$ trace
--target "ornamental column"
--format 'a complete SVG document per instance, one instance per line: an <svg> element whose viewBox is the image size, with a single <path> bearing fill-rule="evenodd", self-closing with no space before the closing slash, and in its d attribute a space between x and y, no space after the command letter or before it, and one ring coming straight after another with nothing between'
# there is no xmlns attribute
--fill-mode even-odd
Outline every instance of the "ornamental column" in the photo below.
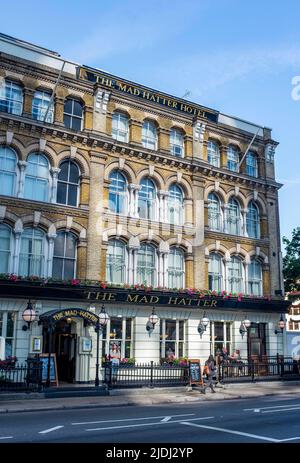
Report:
<svg viewBox="0 0 300 463"><path fill-rule="evenodd" d="M27 164L27 162L25 161L18 161L18 165L20 170L20 174L19 178L18 185L17 197L20 198L24 197L24 190L25 176L25 172Z"/></svg>
<svg viewBox="0 0 300 463"><path fill-rule="evenodd" d="M59 168L51 168L52 178L52 184L50 202L52 203L56 203L57 193L57 189L58 175L61 169Z"/></svg>
<svg viewBox="0 0 300 463"><path fill-rule="evenodd" d="M134 283L134 248L129 248L128 251L128 273L127 280L129 285L135 284Z"/></svg>
<svg viewBox="0 0 300 463"><path fill-rule="evenodd" d="M206 125L198 120L196 120L193 126L193 158L196 159L203 159L204 155L204 144L203 146L205 129Z"/></svg>
<svg viewBox="0 0 300 463"><path fill-rule="evenodd" d="M53 262L54 248L54 239L55 239L57 235L55 234L49 234L47 235L48 241L48 256L46 264L46 271L44 271L45 277L47 278L52 277Z"/></svg>
<svg viewBox="0 0 300 463"><path fill-rule="evenodd" d="M19 264L20 249L21 235L23 231L24 230L16 230L18 231L14 231L15 243L13 258L13 266L12 273L14 274L18 274L20 273Z"/></svg>
<svg viewBox="0 0 300 463"><path fill-rule="evenodd" d="M247 217L248 209L246 208L241 210L242 216L242 226L240 228L243 236L247 236Z"/></svg>
<svg viewBox="0 0 300 463"><path fill-rule="evenodd" d="M90 181L88 176L81 176L80 181L80 195L79 206L83 208L87 209L89 204L89 195Z"/></svg>
<svg viewBox="0 0 300 463"><path fill-rule="evenodd" d="M184 225L187 226L193 226L193 200L190 198L184 198L184 210L185 216Z"/></svg>

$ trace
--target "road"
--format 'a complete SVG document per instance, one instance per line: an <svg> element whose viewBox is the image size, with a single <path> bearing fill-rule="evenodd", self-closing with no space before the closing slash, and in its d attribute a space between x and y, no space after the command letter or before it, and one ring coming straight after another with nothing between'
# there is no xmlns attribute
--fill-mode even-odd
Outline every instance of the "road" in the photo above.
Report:
<svg viewBox="0 0 300 463"><path fill-rule="evenodd" d="M58 411L11 413L0 415L0 443L147 443L207 443L211 442L226 443L279 443L283 442L300 443L300 399L289 396L271 396L251 399L202 402L191 404L170 404L155 406L134 406Z"/></svg>

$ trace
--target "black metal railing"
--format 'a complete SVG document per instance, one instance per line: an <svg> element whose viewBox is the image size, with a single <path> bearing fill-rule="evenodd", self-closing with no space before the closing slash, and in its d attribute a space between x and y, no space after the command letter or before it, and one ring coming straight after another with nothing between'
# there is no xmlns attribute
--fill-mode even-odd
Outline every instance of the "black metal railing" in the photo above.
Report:
<svg viewBox="0 0 300 463"><path fill-rule="evenodd" d="M115 365L111 362L107 362L103 364L104 370L104 382L109 388L120 387L150 387L186 385L189 381L189 370L187 366L171 365L165 365L155 364L152 360L150 363L129 365Z"/></svg>
<svg viewBox="0 0 300 463"><path fill-rule="evenodd" d="M28 359L22 364L18 364L18 363L10 365L0 365L0 391L11 392L40 391L42 387L42 363L33 359Z"/></svg>
<svg viewBox="0 0 300 463"><path fill-rule="evenodd" d="M220 382L257 381L283 379L300 379L300 363L297 361L289 357L280 357L271 357L259 359L242 359L231 361L222 362L219 366L218 373L218 378Z"/></svg>

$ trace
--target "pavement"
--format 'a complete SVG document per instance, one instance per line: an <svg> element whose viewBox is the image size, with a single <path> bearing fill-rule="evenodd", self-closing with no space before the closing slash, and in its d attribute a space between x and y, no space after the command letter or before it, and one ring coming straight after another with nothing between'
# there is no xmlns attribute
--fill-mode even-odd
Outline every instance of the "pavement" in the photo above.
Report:
<svg viewBox="0 0 300 463"><path fill-rule="evenodd" d="M35 393L20 393L10 394L0 393L0 414L7 413L11 413L73 409L79 409L128 406L141 405L155 405L173 403L181 404L188 403L197 403L205 401L228 400L277 395L295 397L300 396L300 381L291 381L287 382L279 381L274 381L270 382L264 382L237 384L217 385L215 395L207 388L206 394L202 394L199 387L178 387L160 388L114 389L109 391L109 396L49 398L41 398L41 394Z"/></svg>

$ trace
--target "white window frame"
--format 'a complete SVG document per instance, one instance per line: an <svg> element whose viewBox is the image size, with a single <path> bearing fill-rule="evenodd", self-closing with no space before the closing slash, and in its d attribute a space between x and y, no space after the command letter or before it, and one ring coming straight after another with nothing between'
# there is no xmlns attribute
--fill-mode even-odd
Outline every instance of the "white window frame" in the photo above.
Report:
<svg viewBox="0 0 300 463"><path fill-rule="evenodd" d="M102 358L105 355L109 356L110 348L110 343L116 342L121 343L121 351L120 355L121 359L125 358L125 343L130 341L130 358L134 357L134 349L133 326L134 328L133 321L134 319L131 317L111 317L108 321L106 327L105 335L102 340ZM110 337L112 319L120 318L122 322L122 337L118 338ZM130 338L127 337L126 322L129 319L131 326L131 334Z"/></svg>
<svg viewBox="0 0 300 463"><path fill-rule="evenodd" d="M167 359L167 347L169 342L175 343L175 357L176 359L187 356L187 338L186 340L187 332L187 326L186 321L181 319L176 319L164 318L160 320L160 334L161 338L160 343L160 359ZM175 339L168 342L166 339L166 322L168 321L175 322L176 326L175 331L176 329ZM179 337L180 327L180 322L183 323L183 337L182 341ZM182 346L182 356L179 357L179 344L183 345Z"/></svg>
<svg viewBox="0 0 300 463"><path fill-rule="evenodd" d="M246 156L246 175L248 175L257 178L258 176L258 158L256 154L254 152L250 151L249 151Z"/></svg>
<svg viewBox="0 0 300 463"><path fill-rule="evenodd" d="M32 227L26 227L23 231L20 238L20 250L18 258L18 273L24 277L33 275L37 276L42 277L46 276L47 270L48 247L45 233L39 228L36 229ZM27 272L21 274L21 268L20 261L23 254L24 257L28 256L27 264L28 264L29 256L34 256L33 252L26 253L22 252L22 241L27 230L32 230L33 241L35 239L35 235L36 231L41 232L43 236L41 237L40 241L42 241L42 247L40 256L41 266L41 270L39 275L32 273L27 274ZM30 262L30 269L32 265Z"/></svg>
<svg viewBox="0 0 300 463"><path fill-rule="evenodd" d="M54 106L52 102L50 105L51 99L51 93L44 90L36 90L32 102L32 115L33 119L44 122L49 123L53 123L54 117ZM47 112L46 121L44 119ZM49 111L48 109L49 106Z"/></svg>
<svg viewBox="0 0 300 463"><path fill-rule="evenodd" d="M231 256L231 260L227 262L227 291L231 293L244 293L245 291L245 274L244 267L242 259L238 256ZM237 262L237 258L238 259L239 265L239 269L233 267L233 264ZM238 276L236 276L236 270L240 271ZM230 272L233 268L234 272L234 273Z"/></svg>
<svg viewBox="0 0 300 463"><path fill-rule="evenodd" d="M138 196L138 213L140 218L146 220L157 220L158 211L158 207L157 188L155 182L151 179L145 176L140 183L141 188L139 189ZM146 217L141 217L140 212L140 204L139 206L140 201L146 202L146 210L147 212ZM150 191L153 191L153 197L150 196ZM142 183L146 181L146 185ZM151 186L152 183L153 189Z"/></svg>
<svg viewBox="0 0 300 463"><path fill-rule="evenodd" d="M177 157L184 157L184 134L179 130L174 128L170 130L170 148L171 154Z"/></svg>
<svg viewBox="0 0 300 463"><path fill-rule="evenodd" d="M7 359L6 354L6 348L7 340L12 340L12 356L15 356L16 348L16 335L17 331L18 313L17 311L13 311L7 310L9 311L2 311L1 309L0 313L0 317L2 322L2 331L0 328L0 336L4 337L5 339L5 356ZM8 315L9 313L13 314L15 318L14 323L13 332L13 336L7 336Z"/></svg>
<svg viewBox="0 0 300 463"><path fill-rule="evenodd" d="M128 214L129 196L128 183L126 178L124 174L118 169L114 169L109 176L109 180L113 181L114 183L111 182L109 186L109 208L110 212L117 214L126 215ZM110 201L110 195L114 195L119 198L123 198L123 208L118 213L117 207L111 208L112 203L115 207L118 202L116 203ZM113 174L117 174L117 177L120 176L121 178L113 178ZM124 185L123 190L119 187Z"/></svg>
<svg viewBox="0 0 300 463"><path fill-rule="evenodd" d="M127 283L128 263L128 255L127 248L126 244L122 241L115 238L113 238L108 241L108 245L106 257L106 279L109 283L114 284L123 284ZM109 265L118 265L122 267L122 280L124 281L118 281L114 278L111 280L109 277L109 273L108 269ZM114 254L110 254L108 253L109 247L112 243L113 242L114 243L121 244L121 245L123 249L123 261L119 260L119 255ZM117 246L115 245L114 244L113 249L115 250Z"/></svg>
<svg viewBox="0 0 300 463"><path fill-rule="evenodd" d="M219 231L223 231L223 225L222 227L223 222L222 215L221 203L219 198L214 192L210 192L208 195L208 225L211 230ZM217 223L216 227L213 223ZM213 196L214 198L211 197Z"/></svg>
<svg viewBox="0 0 300 463"><path fill-rule="evenodd" d="M220 168L220 150L219 145L216 141L212 140L208 140L207 147L207 160L210 165Z"/></svg>
<svg viewBox="0 0 300 463"><path fill-rule="evenodd" d="M239 151L235 146L231 145L229 145L227 149L227 169L228 169L234 172L238 172L239 170Z"/></svg>
<svg viewBox="0 0 300 463"><path fill-rule="evenodd" d="M222 257L221 255L215 252L211 252L209 255L208 273L209 279L209 290L217 291L218 292L223 290L223 275L224 273ZM213 265L213 262L218 262L219 270L218 272L214 271L216 265ZM214 284L215 281L217 281L217 285ZM210 282L212 283L210 286Z"/></svg>
<svg viewBox="0 0 300 463"><path fill-rule="evenodd" d="M123 143L128 143L129 141L129 118L125 114L118 112L114 112L112 118L112 138L118 141L125 142ZM123 126L122 124L124 124L124 128Z"/></svg>
<svg viewBox="0 0 300 463"><path fill-rule="evenodd" d="M143 147L152 150L157 150L157 131L155 123L151 121L147 120L145 120L142 127L142 143Z"/></svg>
<svg viewBox="0 0 300 463"><path fill-rule="evenodd" d="M50 171L50 165L48 160L46 156L42 153L37 152L35 153L30 153L27 158L27 164L25 172L24 191L24 199L29 199L34 201L49 202L50 193L52 184L52 179ZM37 199L33 196L26 196L26 179L33 179L35 185L40 182L45 184L44 189L45 187L44 194L44 199ZM27 172L31 163L31 157L33 159L34 155L38 157L38 162L34 162L32 163L35 167L36 173L38 175L33 175ZM41 166L44 168L48 167L48 177L40 177L38 174L39 166ZM39 164L41 159L47 160L47 166L43 164Z"/></svg>
<svg viewBox="0 0 300 463"><path fill-rule="evenodd" d="M157 286L157 274L158 262L157 249L153 245L146 243L141 243L140 248L136 250L136 268L134 273L136 276L136 280L134 283L140 284L144 284L148 286ZM150 267L148 259L143 258L143 265L139 266L139 256L141 252L142 248L146 248L146 254L147 256L148 249L151 248L153 257L153 265ZM148 280L148 276L144 274L150 274L151 271L151 280ZM144 278L141 278L143 274Z"/></svg>
<svg viewBox="0 0 300 463"><path fill-rule="evenodd" d="M65 104L64 107L64 116L69 116L71 121L70 126L65 125L66 128L70 130L77 130L72 127L72 125L73 119L77 119L80 120L80 127L79 131L82 131L83 127L84 114L83 107L82 103L76 99L74 98L66 98ZM80 104L82 109L81 116L74 114L74 102L76 102ZM66 110L65 112L65 106L67 101L71 101L72 103L72 109L70 113L69 114Z"/></svg>
<svg viewBox="0 0 300 463"><path fill-rule="evenodd" d="M11 273L12 271L13 265L13 261L14 241L14 236L13 231L9 225L5 223L0 223L0 231L2 227L4 227L8 230L10 235L9 238L9 249L3 249L3 251L0 247L0 260L3 261L1 256L3 252L8 254L8 263L6 271L0 273Z"/></svg>
<svg viewBox="0 0 300 463"><path fill-rule="evenodd" d="M168 276L168 288L185 288L185 257L184 252L182 249L175 247L171 247L168 256L168 268L167 272ZM176 281L179 280L179 284L171 285L170 282L171 279ZM175 260L175 265L171 266L171 256L173 256L173 264ZM180 265L181 266L177 265L177 258L181 260Z"/></svg>
<svg viewBox="0 0 300 463"><path fill-rule="evenodd" d="M67 230L59 230L55 239L54 240L53 252L52 263L52 274L53 278L57 278L53 276L54 258L55 260L55 258L63 261L62 280L70 279L71 278L75 278L76 274L77 266L77 252L78 240L76 236L74 233L66 231ZM68 234L73 236L75 240L75 249L74 258L66 257L66 242ZM55 250L55 240L57 239L58 235L64 233L64 245L63 256L57 256L54 254ZM70 277L66 277L64 273L65 263L66 260L71 261L74 263L73 271L73 275Z"/></svg>
<svg viewBox="0 0 300 463"><path fill-rule="evenodd" d="M2 85L0 88L0 111L12 114L18 115L22 115L23 109L23 88L18 84L8 79L4 80ZM7 110L2 109L1 101L5 101L7 104ZM14 95L13 90L17 91L19 94L17 99L12 96Z"/></svg>
<svg viewBox="0 0 300 463"><path fill-rule="evenodd" d="M227 221L226 226L227 233L238 236L242 235L241 234L242 229L241 224L241 210L239 202L233 197L231 197L228 202L227 206L226 223ZM232 214L233 211L236 211L236 213ZM235 230L233 228L234 226Z"/></svg>
<svg viewBox="0 0 300 463"><path fill-rule="evenodd" d="M5 184L5 178L6 176L11 177L13 177L13 182L12 193L10 194L4 192L0 194L7 196L16 196L16 192L18 179L18 157L15 151L11 148L5 145L0 145L0 153L4 152L3 154L0 158L0 180L1 184ZM14 156L15 162L15 167L14 171L10 170L5 170L1 161L1 158L4 160L4 164L5 164L5 160L8 158L7 153L12 153L11 157L10 158L12 161L12 155Z"/></svg>
<svg viewBox="0 0 300 463"><path fill-rule="evenodd" d="M255 296L262 296L263 294L262 270L262 266L261 262L257 259L252 259L248 266L247 267L247 282L248 294L251 294ZM250 280L250 269L253 264L259 266L260 270L260 274L258 278L257 277L256 271L254 271L254 275ZM251 286L252 288L253 286L259 289L255 292L251 291Z"/></svg>
<svg viewBox="0 0 300 463"><path fill-rule="evenodd" d="M253 200L248 205L248 210L246 216L246 232L248 237L250 238L259 239L260 237L260 218L259 209ZM256 218L254 218L252 213L251 212L252 210L256 210ZM249 233L249 231L251 231L254 230L253 234Z"/></svg>
<svg viewBox="0 0 300 463"><path fill-rule="evenodd" d="M173 183L169 188L169 193L167 201L168 207L168 220L170 224L182 226L184 223L184 195L182 189L178 185ZM171 211L173 208L173 221L172 218Z"/></svg>
<svg viewBox="0 0 300 463"><path fill-rule="evenodd" d="M210 322L210 354L214 356L217 350L217 348L221 350L222 350L222 347L226 347L228 352L228 354L232 354L233 350L233 323L228 321L223 321L215 320ZM223 325L223 340L221 341L216 341L215 338L215 323L222 323ZM227 326L229 326L229 338L228 340L227 333Z"/></svg>

